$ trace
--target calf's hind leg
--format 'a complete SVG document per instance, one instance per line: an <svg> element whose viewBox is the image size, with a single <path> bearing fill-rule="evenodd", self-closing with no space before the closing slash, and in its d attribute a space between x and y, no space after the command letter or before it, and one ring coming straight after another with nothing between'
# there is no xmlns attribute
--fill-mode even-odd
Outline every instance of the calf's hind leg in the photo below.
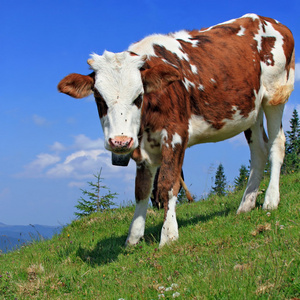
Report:
<svg viewBox="0 0 300 300"><path fill-rule="evenodd" d="M274 106L272 105L265 105L264 108L265 115L266 115L269 139L269 143L268 144L270 153L269 158L271 166L270 175L270 182L268 188L266 192L263 209L276 209L280 201L279 185L280 173L285 154L285 136L282 127L282 117L284 108L284 104Z"/></svg>
<svg viewBox="0 0 300 300"><path fill-rule="evenodd" d="M262 108L259 112L257 120L255 124L249 129L245 133L250 150L251 156L251 164L250 173L247 185L242 200L238 209L237 213L247 212L255 207L256 200L265 165L267 160L268 153L268 149L267 145L268 139L265 132L263 124L263 113Z"/></svg>

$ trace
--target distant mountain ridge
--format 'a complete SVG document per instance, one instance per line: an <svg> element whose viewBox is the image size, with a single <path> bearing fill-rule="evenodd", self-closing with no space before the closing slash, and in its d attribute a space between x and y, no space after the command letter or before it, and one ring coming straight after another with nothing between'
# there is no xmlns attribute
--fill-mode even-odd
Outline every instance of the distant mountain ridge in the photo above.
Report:
<svg viewBox="0 0 300 300"><path fill-rule="evenodd" d="M36 240L49 239L55 234L59 234L63 226L50 226L34 224L24 225L7 225L0 222L0 252L6 253L7 252L16 249L24 244L28 243L31 241Z"/></svg>

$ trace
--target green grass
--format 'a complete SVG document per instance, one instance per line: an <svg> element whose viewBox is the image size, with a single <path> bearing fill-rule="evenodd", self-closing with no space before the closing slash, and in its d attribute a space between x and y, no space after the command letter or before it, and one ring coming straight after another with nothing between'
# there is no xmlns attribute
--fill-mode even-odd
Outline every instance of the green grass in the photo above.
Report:
<svg viewBox="0 0 300 300"><path fill-rule="evenodd" d="M300 298L300 243L299 239L300 223L300 173L281 177L281 202L278 210L268 213L261 209L263 195L259 196L257 208L248 214L235 215L243 192L220 198L215 197L207 201L177 206L177 215L180 236L179 241L158 250L159 237L163 219L163 213L149 209L147 217L145 239L135 247L125 249L124 244L135 207L122 208L94 215L74 222L65 228L61 234L48 241L35 243L10 253L0 255L0 299L159 299L163 293L166 299L196 299L292 299ZM263 182L261 188L265 188L268 182Z"/></svg>

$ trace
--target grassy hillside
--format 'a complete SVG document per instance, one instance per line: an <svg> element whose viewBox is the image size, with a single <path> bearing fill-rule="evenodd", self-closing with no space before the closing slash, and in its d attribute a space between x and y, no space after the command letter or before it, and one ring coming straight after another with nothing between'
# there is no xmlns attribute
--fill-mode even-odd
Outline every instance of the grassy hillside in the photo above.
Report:
<svg viewBox="0 0 300 300"><path fill-rule="evenodd" d="M164 297L168 299L300 299L300 200L300 173L288 176L283 176L281 182L281 201L279 209L269 213L261 209L263 194L259 196L259 203L256 209L250 213L237 216L235 213L243 193L233 194L223 198L213 198L208 201L177 206L180 240L159 250L158 245L164 212L148 211L145 238L137 247L127 249L123 247L134 209L130 207L104 212L72 223L50 241L37 242L12 253L0 255L0 299L158 299ZM268 182L263 182L261 188L265 188Z"/></svg>

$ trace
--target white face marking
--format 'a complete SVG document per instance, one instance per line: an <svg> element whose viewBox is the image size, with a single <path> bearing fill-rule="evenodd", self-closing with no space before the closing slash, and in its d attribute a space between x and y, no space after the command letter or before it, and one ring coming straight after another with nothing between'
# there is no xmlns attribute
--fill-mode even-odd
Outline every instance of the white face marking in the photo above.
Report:
<svg viewBox="0 0 300 300"><path fill-rule="evenodd" d="M117 53L117 54L105 51L102 56L95 54L92 55L93 62L91 66L95 73L95 87L104 99L108 108L107 113L101 120L102 125L105 137L105 147L110 150L109 138L113 139L118 136L125 136L133 139L133 148L138 147L138 140L137 136L140 128L140 119L141 109L136 106L133 102L139 95L143 94L143 85L139 69L144 63L140 56L132 56L127 52Z"/></svg>
<svg viewBox="0 0 300 300"><path fill-rule="evenodd" d="M216 80L212 78L210 80L214 85L216 82Z"/></svg>

